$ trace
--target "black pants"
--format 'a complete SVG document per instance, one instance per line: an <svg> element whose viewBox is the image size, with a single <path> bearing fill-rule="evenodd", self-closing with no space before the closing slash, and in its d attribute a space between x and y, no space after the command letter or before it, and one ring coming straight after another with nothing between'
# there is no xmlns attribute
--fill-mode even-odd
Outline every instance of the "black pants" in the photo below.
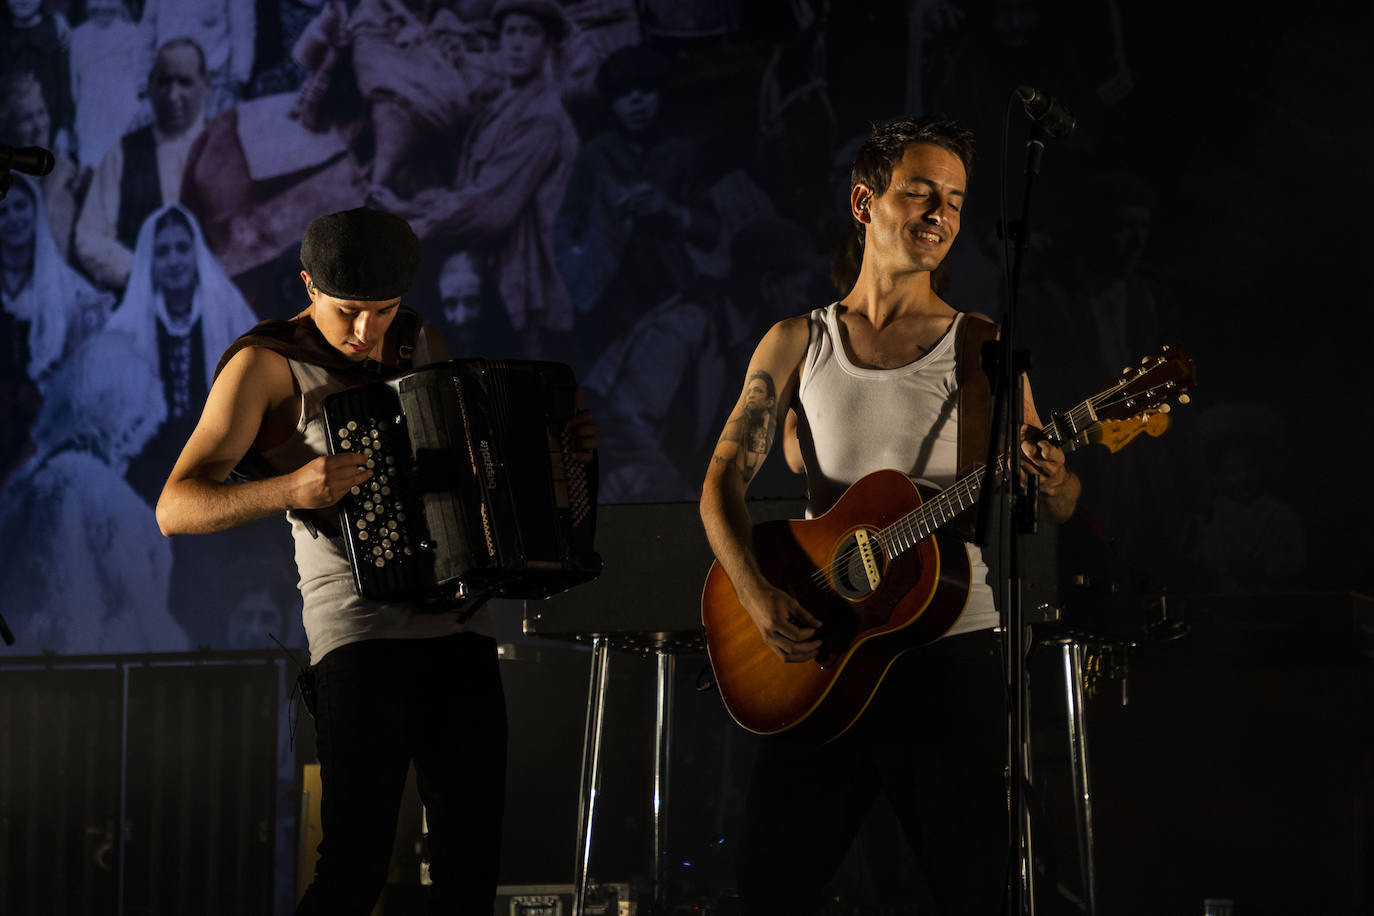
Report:
<svg viewBox="0 0 1374 916"><path fill-rule="evenodd" d="M751 914L813 914L878 795L885 792L921 866L939 914L988 914L1000 913L1007 853L1004 693L1000 651L990 630L947 638L901 656L889 671L873 702L850 732L825 745L803 747L778 736L761 740L744 816L738 867L739 892Z"/></svg>
<svg viewBox="0 0 1374 916"><path fill-rule="evenodd" d="M426 807L431 865L431 913L491 916L498 876L505 780L507 733L505 706L494 640L472 633L441 638L363 641L332 650L314 668L317 696L317 743L322 785L321 812L323 834L314 879L298 907L297 916L369 914L385 885L408 766L414 760L419 794Z"/></svg>

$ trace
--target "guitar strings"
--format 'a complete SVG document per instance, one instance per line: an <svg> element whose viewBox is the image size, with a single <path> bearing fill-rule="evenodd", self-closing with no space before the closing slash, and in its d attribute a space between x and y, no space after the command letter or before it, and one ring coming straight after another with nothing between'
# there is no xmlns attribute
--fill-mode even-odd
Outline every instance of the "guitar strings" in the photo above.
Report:
<svg viewBox="0 0 1374 916"><path fill-rule="evenodd" d="M941 526L972 506L980 491L986 465L979 465L938 495L872 535L889 562L905 550L925 539ZM1122 390L1131 382L1139 382L1137 378L1118 382L1116 386L1077 404L1064 413L1075 436L1102 420L1096 416L1099 412L1123 405L1129 406L1133 398L1155 401L1161 391L1168 392L1169 384L1159 385L1133 394ZM828 566L819 568L809 577L813 585L833 592L829 570L849 565L860 552L860 548L855 546L836 556ZM1000 482L1009 469L1010 453L1004 453L998 457L998 465L994 473L995 482ZM895 552L889 552L889 543L907 540L912 541ZM954 496L959 497L959 507L953 511L948 511ZM969 505L964 505L967 496Z"/></svg>

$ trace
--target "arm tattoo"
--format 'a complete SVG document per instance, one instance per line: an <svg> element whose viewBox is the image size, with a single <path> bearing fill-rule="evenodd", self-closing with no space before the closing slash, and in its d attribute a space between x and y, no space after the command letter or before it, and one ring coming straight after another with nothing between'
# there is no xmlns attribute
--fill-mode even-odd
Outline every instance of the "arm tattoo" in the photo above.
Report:
<svg viewBox="0 0 1374 916"><path fill-rule="evenodd" d="M729 442L734 444L734 449L718 450L712 460L734 463L745 484L750 481L771 448L775 438L777 422L775 407L776 401L776 387L770 373L757 371L750 375L745 386L742 405L730 419L721 438L721 443Z"/></svg>

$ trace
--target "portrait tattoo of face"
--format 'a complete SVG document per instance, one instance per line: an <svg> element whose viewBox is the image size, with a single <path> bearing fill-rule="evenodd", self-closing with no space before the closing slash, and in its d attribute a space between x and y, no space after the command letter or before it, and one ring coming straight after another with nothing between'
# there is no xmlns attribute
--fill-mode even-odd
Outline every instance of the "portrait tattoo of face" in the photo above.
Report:
<svg viewBox="0 0 1374 916"><path fill-rule="evenodd" d="M743 480L749 482L772 445L776 430L776 418L774 408L776 401L776 388L770 373L758 371L751 374L745 385L741 407L729 422L721 440L736 443L735 455L731 456L717 454L716 459L735 463Z"/></svg>

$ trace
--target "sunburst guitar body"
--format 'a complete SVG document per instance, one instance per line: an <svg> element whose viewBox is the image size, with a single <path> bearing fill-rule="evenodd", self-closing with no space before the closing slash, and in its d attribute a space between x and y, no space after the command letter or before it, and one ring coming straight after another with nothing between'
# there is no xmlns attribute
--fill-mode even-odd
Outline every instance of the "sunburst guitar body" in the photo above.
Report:
<svg viewBox="0 0 1374 916"><path fill-rule="evenodd" d="M766 522L753 528L755 550L765 576L823 621L821 651L817 662L786 663L767 647L719 564L711 566L703 591L703 619L710 659L721 694L734 718L748 730L764 734L791 731L801 740L824 740L844 732L870 700L887 670L900 653L938 638L956 621L967 599L970 569L967 551L957 535L940 531L890 558L882 542L883 530L920 507L923 495L906 475L896 470L879 470L854 483L827 513L817 518Z"/></svg>

